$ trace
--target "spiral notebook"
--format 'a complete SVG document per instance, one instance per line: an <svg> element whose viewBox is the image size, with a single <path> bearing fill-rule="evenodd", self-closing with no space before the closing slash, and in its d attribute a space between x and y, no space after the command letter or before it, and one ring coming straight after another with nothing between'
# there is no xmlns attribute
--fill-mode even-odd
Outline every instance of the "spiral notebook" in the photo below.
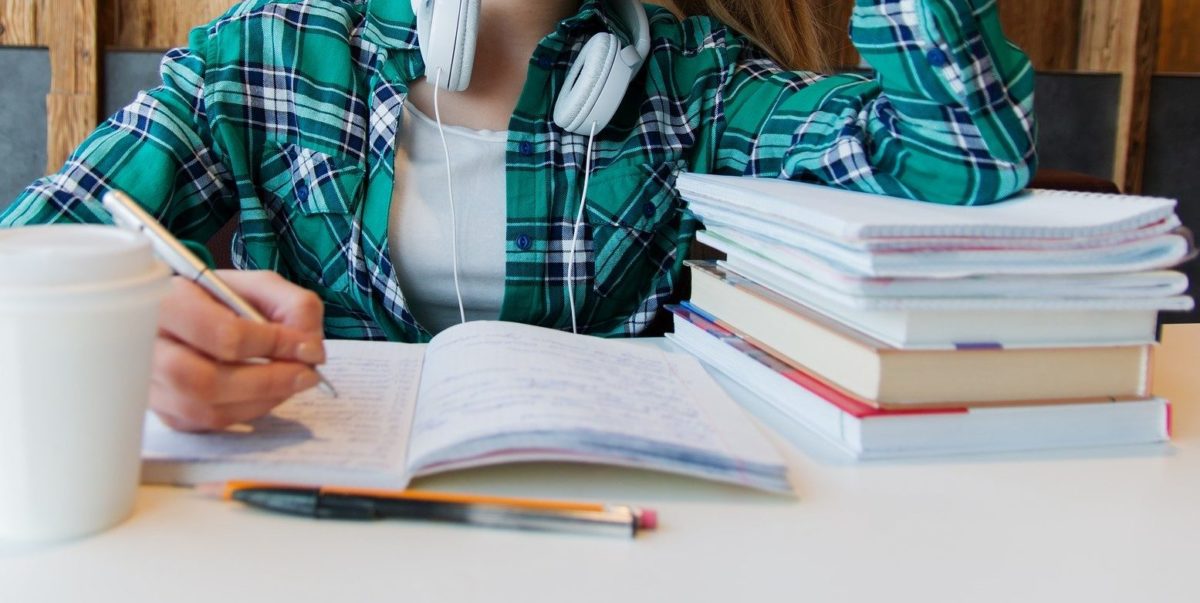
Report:
<svg viewBox="0 0 1200 603"><path fill-rule="evenodd" d="M1148 197L1033 190L989 206L948 206L780 180L685 174L679 177L679 188L691 211L704 222L710 244L732 255L731 245L793 265L817 265L820 270L853 278L909 278L956 279L992 275L1078 275L1137 272L1169 268L1188 258L1193 251L1190 233L1180 227L1174 200Z"/></svg>
<svg viewBox="0 0 1200 603"><path fill-rule="evenodd" d="M679 176L677 185L681 195L691 203L715 202L730 209L744 209L754 214L774 217L793 227L834 240L849 241L896 238L1051 239L1100 239L1162 224L1179 225L1174 212L1176 201L1164 198L1045 190L1028 190L1003 202L984 206L950 206L845 190L827 186L775 179L707 175L686 173Z"/></svg>

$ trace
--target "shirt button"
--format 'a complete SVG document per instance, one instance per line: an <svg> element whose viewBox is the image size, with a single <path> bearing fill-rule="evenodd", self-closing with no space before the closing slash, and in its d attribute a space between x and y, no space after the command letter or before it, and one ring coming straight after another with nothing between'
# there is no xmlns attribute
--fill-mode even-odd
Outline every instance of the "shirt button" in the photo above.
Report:
<svg viewBox="0 0 1200 603"><path fill-rule="evenodd" d="M532 155L533 151L533 144L528 141L522 141L519 145L519 153L524 156Z"/></svg>
<svg viewBox="0 0 1200 603"><path fill-rule="evenodd" d="M523 251L526 251L530 249L532 245L532 238L525 234L517 235L516 244L519 249Z"/></svg>
<svg viewBox="0 0 1200 603"><path fill-rule="evenodd" d="M299 201L304 202L308 200L310 192L309 187L305 184L302 183L297 185L295 191L296 197Z"/></svg>
<svg viewBox="0 0 1200 603"><path fill-rule="evenodd" d="M642 209L644 216L648 218L653 216L656 211L656 206L651 202L648 201L643 204Z"/></svg>
<svg viewBox="0 0 1200 603"><path fill-rule="evenodd" d="M927 52L926 57L927 61L931 66L940 68L947 64L949 60L946 54L941 50L936 48Z"/></svg>
<svg viewBox="0 0 1200 603"><path fill-rule="evenodd" d="M552 61L549 57L545 56L539 56L536 60L536 64L543 69L548 69L552 66Z"/></svg>

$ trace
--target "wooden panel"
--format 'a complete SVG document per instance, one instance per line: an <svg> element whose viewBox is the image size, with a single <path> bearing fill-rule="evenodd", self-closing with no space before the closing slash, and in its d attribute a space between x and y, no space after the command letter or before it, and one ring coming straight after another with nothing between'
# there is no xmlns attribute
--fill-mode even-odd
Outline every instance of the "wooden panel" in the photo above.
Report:
<svg viewBox="0 0 1200 603"><path fill-rule="evenodd" d="M46 36L50 48L51 80L50 93L47 98L47 125L48 131L47 172L57 171L71 151L96 127L98 120L98 55L96 31L97 0L47 0L48 22L54 24Z"/></svg>
<svg viewBox="0 0 1200 603"><path fill-rule="evenodd" d="M1006 35L1026 52L1037 70L1072 70L1076 68L1079 45L1079 21L1081 6L1090 0L1060 0L1048 3L1044 0L1003 0L998 5L1000 17ZM828 35L827 44L830 62L833 66L846 67L857 66L860 60L859 55L849 40L849 20L854 4L853 0L827 0L816 5L816 16L822 28Z"/></svg>
<svg viewBox="0 0 1200 603"><path fill-rule="evenodd" d="M1128 193L1142 193L1147 141L1151 90L1160 30L1161 0L1141 0L1140 6L1126 8L1126 19L1134 22L1127 25L1130 31L1129 38L1134 47L1125 53L1122 63L1123 82L1119 109L1117 157L1125 156L1124 172L1114 170L1114 177Z"/></svg>
<svg viewBox="0 0 1200 603"><path fill-rule="evenodd" d="M1051 2L1044 0L1002 0L998 5L1000 17L1006 36L1019 46L1027 53L1037 70L1072 70L1076 68L1080 34L1079 21L1082 4L1093 0L1058 0Z"/></svg>
<svg viewBox="0 0 1200 603"><path fill-rule="evenodd" d="M1200 324L1176 324L1162 326L1161 347L1155 351L1153 359L1153 394L1172 400L1200 400L1200 381L1195 370L1196 358L1200 358Z"/></svg>
<svg viewBox="0 0 1200 603"><path fill-rule="evenodd" d="M1162 0L1156 71L1167 73L1200 73L1200 0Z"/></svg>
<svg viewBox="0 0 1200 603"><path fill-rule="evenodd" d="M0 46L46 46L45 35L45 0L0 0Z"/></svg>
<svg viewBox="0 0 1200 603"><path fill-rule="evenodd" d="M1081 70L1114 71L1122 75L1113 177L1123 190L1130 193L1140 193L1144 167L1151 78L1154 66L1161 0L1088 0L1082 7L1079 61Z"/></svg>
<svg viewBox="0 0 1200 603"><path fill-rule="evenodd" d="M1122 4L1136 4L1137 0L1089 0L1082 8L1080 15L1080 29L1078 59L1078 69L1082 71L1111 72L1120 72L1122 52L1131 44L1127 39L1131 28L1122 26Z"/></svg>
<svg viewBox="0 0 1200 603"><path fill-rule="evenodd" d="M46 173L52 173L58 171L71 153L97 125L98 103L95 93L70 94L66 93L51 93L47 98L47 160Z"/></svg>
<svg viewBox="0 0 1200 603"><path fill-rule="evenodd" d="M101 44L107 48L138 49L165 49L185 44L190 29L209 22L235 4L235 0L99 0L101 5L100 38Z"/></svg>

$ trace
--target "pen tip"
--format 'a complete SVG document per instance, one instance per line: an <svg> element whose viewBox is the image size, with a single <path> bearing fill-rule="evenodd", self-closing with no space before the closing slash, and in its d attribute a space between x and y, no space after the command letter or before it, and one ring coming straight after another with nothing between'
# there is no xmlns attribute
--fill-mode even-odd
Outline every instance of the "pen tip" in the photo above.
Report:
<svg viewBox="0 0 1200 603"><path fill-rule="evenodd" d="M337 391L328 380L321 376L320 387L325 393L334 398L338 398L339 396Z"/></svg>

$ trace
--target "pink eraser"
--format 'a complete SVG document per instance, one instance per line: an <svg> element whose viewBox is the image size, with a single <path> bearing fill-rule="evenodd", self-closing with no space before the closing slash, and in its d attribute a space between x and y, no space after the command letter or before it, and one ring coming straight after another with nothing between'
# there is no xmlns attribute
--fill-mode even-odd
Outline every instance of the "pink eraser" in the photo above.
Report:
<svg viewBox="0 0 1200 603"><path fill-rule="evenodd" d="M648 530L655 530L658 524L658 520L657 511L650 509L641 509L638 519L638 525L639 529Z"/></svg>

